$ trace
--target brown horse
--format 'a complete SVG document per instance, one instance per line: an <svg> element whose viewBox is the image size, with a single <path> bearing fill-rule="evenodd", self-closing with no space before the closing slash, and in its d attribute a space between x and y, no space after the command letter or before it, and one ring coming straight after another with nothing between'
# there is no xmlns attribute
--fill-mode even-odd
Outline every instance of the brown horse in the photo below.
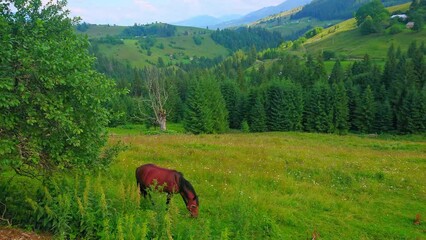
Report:
<svg viewBox="0 0 426 240"><path fill-rule="evenodd" d="M139 185L140 191L145 198L147 195L147 189L153 186L157 188L162 187L160 190L167 193L167 200L166 202L168 205L173 194L178 193L181 195L184 201L187 208L190 212L192 217L197 217L199 204L198 198L193 187L190 182L186 180L183 176L183 174L175 170L167 169L159 167L153 164L146 164L141 166L136 169L136 176L137 184Z"/></svg>

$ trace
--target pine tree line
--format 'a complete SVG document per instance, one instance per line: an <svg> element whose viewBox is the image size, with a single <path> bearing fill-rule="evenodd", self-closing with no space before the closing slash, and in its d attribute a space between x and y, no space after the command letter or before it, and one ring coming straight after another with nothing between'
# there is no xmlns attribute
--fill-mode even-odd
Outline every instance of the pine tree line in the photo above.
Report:
<svg viewBox="0 0 426 240"><path fill-rule="evenodd" d="M195 133L216 133L225 132L228 128L240 130L245 121L252 132L275 131L301 131L344 134L348 132L369 133L420 133L426 131L426 89L425 85L426 67L424 57L426 50L423 42L419 47L414 41L405 53L393 46L389 48L386 63L383 70L372 62L367 54L362 61L355 62L345 70L337 60L330 75L326 72L322 55L309 56L305 59L290 55L276 55L272 65L267 67L257 58L263 55L258 53L254 47L247 52L239 51L211 69L189 67L185 70L177 68L162 68L163 75L170 86L170 121L183 123L187 131ZM117 79L118 85L129 89L129 95L118 101L115 109L123 109L125 118L119 123L134 122L136 118L131 117L141 110L137 106L138 100L146 94L144 83L146 77L143 69L135 69L104 58L98 58L98 69Z"/></svg>

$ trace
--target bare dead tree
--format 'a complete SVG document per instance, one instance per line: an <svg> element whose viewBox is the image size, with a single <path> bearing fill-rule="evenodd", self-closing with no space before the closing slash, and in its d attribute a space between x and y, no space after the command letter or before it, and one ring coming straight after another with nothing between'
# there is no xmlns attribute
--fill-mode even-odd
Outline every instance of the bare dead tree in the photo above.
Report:
<svg viewBox="0 0 426 240"><path fill-rule="evenodd" d="M163 76L161 76L160 71L154 67L150 67L146 69L146 78L145 80L147 92L148 95L147 98L142 101L147 104L152 110L154 116L150 116L146 114L141 111L142 115L146 118L154 120L160 127L160 131L167 131L167 116L166 105L169 96L166 87L166 82Z"/></svg>

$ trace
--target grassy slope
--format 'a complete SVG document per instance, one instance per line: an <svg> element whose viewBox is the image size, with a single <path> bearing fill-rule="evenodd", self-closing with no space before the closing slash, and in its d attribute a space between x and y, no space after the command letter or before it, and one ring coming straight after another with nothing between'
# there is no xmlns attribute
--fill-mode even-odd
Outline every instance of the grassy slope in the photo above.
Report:
<svg viewBox="0 0 426 240"><path fill-rule="evenodd" d="M105 37L108 35L112 36L116 36L120 34L126 27L127 26L121 26L101 25L90 25L90 26L87 31L83 32L79 32L78 30L78 33L85 34L87 35L89 39L91 39Z"/></svg>
<svg viewBox="0 0 426 240"><path fill-rule="evenodd" d="M305 44L305 51L310 52L315 52L327 50L331 50L343 56L350 58L361 58L368 53L373 59L382 59L386 58L387 50L393 42L396 47L400 47L405 51L413 40L420 42L426 40L426 31L424 31L417 33L404 28L403 32L395 35L391 35L387 33L380 34L362 35L356 28L356 23L355 19L350 19L337 25L324 30L324 32L309 40ZM387 9L391 12L398 10L404 10L408 9L410 3L396 6Z"/></svg>
<svg viewBox="0 0 426 240"><path fill-rule="evenodd" d="M309 26L321 26L323 27L332 25L340 22L339 20L327 21L321 21L314 19L306 18L295 20L291 20L290 16L298 12L303 8L299 7L294 9L277 14L267 17L250 24L250 26L256 27L260 27L265 28L271 31L276 31L281 33L284 38L288 37L301 30ZM280 21L277 20L280 19Z"/></svg>
<svg viewBox="0 0 426 240"><path fill-rule="evenodd" d="M124 40L124 45L117 45L101 44L99 50L108 57L112 57L118 60L127 61L134 67L142 67L157 63L160 56L166 64L181 62L188 63L191 57L200 57L213 58L228 55L228 50L222 46L215 43L210 36L210 31L202 29L190 27L178 27L176 35L177 36L165 38L166 37L156 38L155 46L151 48L152 56L148 56L147 51L140 49L137 39L128 39ZM193 38L194 34L202 38L202 45L195 45ZM159 48L160 43L165 47L163 49Z"/></svg>
<svg viewBox="0 0 426 240"><path fill-rule="evenodd" d="M114 135L110 141L122 141L129 144L129 148L119 156L119 160L107 174L106 183L113 192L115 182L122 181L126 184L132 184L134 180L134 169L139 165L150 162L182 171L192 183L200 198L200 216L197 220L188 219L180 197L176 196L172 201L180 208L180 215L174 223L174 231L202 236L207 231L217 239L226 229L231 239L236 238L236 232L250 239L306 239L316 229L323 239L421 239L426 238L426 224L418 226L412 224L416 214L426 215L426 144L424 136L415 142L409 139L384 139L355 136L343 136L297 133L231 134L219 135L158 135L154 136L128 135L121 131L119 135ZM187 226L193 226L189 232Z"/></svg>

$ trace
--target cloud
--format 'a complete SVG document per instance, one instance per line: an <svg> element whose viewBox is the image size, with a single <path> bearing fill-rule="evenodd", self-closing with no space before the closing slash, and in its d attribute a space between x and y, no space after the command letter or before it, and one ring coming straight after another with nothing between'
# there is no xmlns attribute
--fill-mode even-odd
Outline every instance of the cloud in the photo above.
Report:
<svg viewBox="0 0 426 240"><path fill-rule="evenodd" d="M146 0L133 0L133 3L137 6L142 10L147 10L153 12L157 11L157 7L153 4Z"/></svg>

